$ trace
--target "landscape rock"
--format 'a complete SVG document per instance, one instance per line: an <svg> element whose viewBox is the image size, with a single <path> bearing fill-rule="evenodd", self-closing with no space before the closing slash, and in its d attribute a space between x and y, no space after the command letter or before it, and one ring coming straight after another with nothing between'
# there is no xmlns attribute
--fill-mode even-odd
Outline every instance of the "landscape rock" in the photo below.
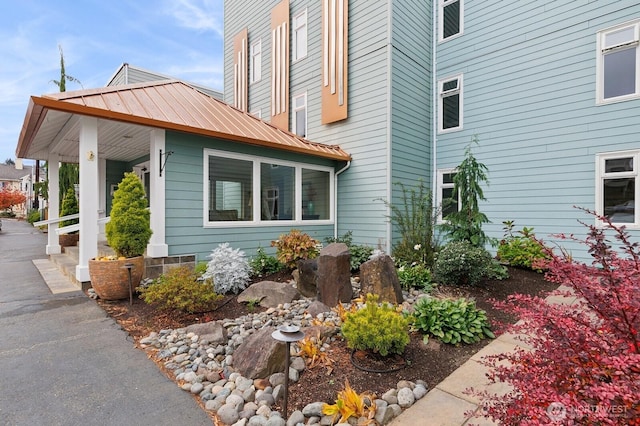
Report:
<svg viewBox="0 0 640 426"><path fill-rule="evenodd" d="M392 258L386 254L380 256L376 256L360 265L360 278L361 292L366 295L370 293L380 296L380 301L395 304L401 304L403 301L402 291L395 266Z"/></svg>
<svg viewBox="0 0 640 426"><path fill-rule="evenodd" d="M283 371L286 354L286 345L273 339L271 335L276 329L273 327L266 327L250 335L236 350L234 354L234 368L243 376L252 379L261 378L265 378L274 373Z"/></svg>
<svg viewBox="0 0 640 426"><path fill-rule="evenodd" d="M339 302L347 303L351 301L353 294L353 290L351 285L350 258L349 248L343 243L332 243L322 249L317 260L318 264L317 278L318 296L318 300L328 306L332 307L336 306Z"/></svg>
<svg viewBox="0 0 640 426"><path fill-rule="evenodd" d="M298 261L297 266L298 267L296 277L297 288L304 297L316 298L318 289L317 286L317 271L318 267L317 263L317 259L304 259Z"/></svg>
<svg viewBox="0 0 640 426"><path fill-rule="evenodd" d="M248 303L256 300L260 300L260 306L267 308L274 308L300 298L300 292L290 283L286 283L270 281L261 281L250 286L239 295L237 299L239 303Z"/></svg>
<svg viewBox="0 0 640 426"><path fill-rule="evenodd" d="M212 344L226 344L228 338L226 329L219 323L215 321L205 323L189 325L186 329L186 333L193 333L199 336L199 341L206 341Z"/></svg>

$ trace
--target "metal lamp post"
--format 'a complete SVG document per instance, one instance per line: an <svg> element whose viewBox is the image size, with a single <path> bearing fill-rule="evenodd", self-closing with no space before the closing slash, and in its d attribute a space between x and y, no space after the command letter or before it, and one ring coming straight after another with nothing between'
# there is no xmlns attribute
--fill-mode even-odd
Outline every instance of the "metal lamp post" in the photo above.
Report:
<svg viewBox="0 0 640 426"><path fill-rule="evenodd" d="M121 268L127 269L128 273L129 285L129 292L130 306L132 306L133 297L132 280L132 268L135 266L131 263L127 263Z"/></svg>
<svg viewBox="0 0 640 426"><path fill-rule="evenodd" d="M287 343L286 344L285 371L284 394L284 405L283 403L284 418L287 419L288 399L288 387L289 377L290 355L290 346L292 342L296 342L304 338L304 333L300 331L300 327L293 325L283 325L271 334L275 340Z"/></svg>

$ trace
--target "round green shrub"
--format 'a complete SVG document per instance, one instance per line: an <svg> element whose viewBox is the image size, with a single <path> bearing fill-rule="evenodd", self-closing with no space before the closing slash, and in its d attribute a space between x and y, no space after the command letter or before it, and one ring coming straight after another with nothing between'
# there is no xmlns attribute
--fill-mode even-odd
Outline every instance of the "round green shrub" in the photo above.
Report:
<svg viewBox="0 0 640 426"><path fill-rule="evenodd" d="M449 285L478 285L488 274L488 269L493 262L491 255L488 251L483 248L474 246L467 241L454 241L449 243L438 253L434 267L434 274L438 283Z"/></svg>
<svg viewBox="0 0 640 426"><path fill-rule="evenodd" d="M79 213L79 208L78 201L76 197L75 192L73 188L69 188L66 192L62 201L60 213L61 216L65 216L74 214ZM60 224L61 227L67 226L79 223L79 219L71 219L69 220L61 221Z"/></svg>
<svg viewBox="0 0 640 426"><path fill-rule="evenodd" d="M210 311L216 307L217 303L223 297L215 292L210 281L199 281L196 273L186 266L180 266L172 269L168 272L158 278L148 286L139 288L141 294L141 298L147 303L157 305L159 309L170 310L177 310L189 313L194 313Z"/></svg>
<svg viewBox="0 0 640 426"><path fill-rule="evenodd" d="M409 320L396 311L389 303L378 304L379 296L367 294L365 306L357 311L347 314L341 328L342 334L345 338L349 348L360 350L367 350L385 356L392 354L402 354L406 346L410 341L408 332Z"/></svg>
<svg viewBox="0 0 640 426"><path fill-rule="evenodd" d="M114 194L113 202L110 215L110 220L105 227L107 243L115 252L118 257L134 257L143 255L152 234L150 226L150 213L147 207L147 201L143 184L135 173L129 171L123 178Z"/></svg>
<svg viewBox="0 0 640 426"><path fill-rule="evenodd" d="M431 271L424 264L418 263L419 264L404 265L400 266L397 271L399 281L402 287L407 290L412 289L421 289L427 291L431 289Z"/></svg>

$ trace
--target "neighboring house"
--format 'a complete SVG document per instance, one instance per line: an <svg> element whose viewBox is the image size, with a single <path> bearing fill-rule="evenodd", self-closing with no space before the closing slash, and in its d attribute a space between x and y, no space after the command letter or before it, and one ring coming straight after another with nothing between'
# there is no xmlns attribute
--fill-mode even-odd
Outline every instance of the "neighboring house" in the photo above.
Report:
<svg viewBox="0 0 640 426"><path fill-rule="evenodd" d="M558 241L550 235L561 232L585 235L585 228L577 220L594 223L594 219L573 208L577 205L607 214L614 222L626 225L634 237L639 236L640 122L640 3L632 1L515 2L462 0L349 2L345 0L292 0L255 2L248 0L225 0L225 100L273 124L318 142L339 145L353 156L351 166L340 178L338 189L337 233L353 231L354 242L380 246L388 251L397 236L387 219L389 212L379 198L399 202L400 190L396 182L412 185L422 179L432 187L437 203L451 196L453 175L474 135L480 143L471 147L476 158L488 166L490 185L483 189L487 200L479 206L492 222L483 228L493 237L503 237L502 221L513 220L517 229L527 225L551 244ZM560 243L579 259L589 258L583 246L569 242Z"/></svg>
<svg viewBox="0 0 640 426"><path fill-rule="evenodd" d="M34 189L33 184L36 180L35 166L27 165L23 165L22 159L17 159L14 165L0 164L0 190L18 191L25 196L25 202L12 208L12 212L18 217L24 218L33 207L34 197ZM45 181L44 171L42 168L40 171L40 181ZM40 200L40 205L46 202L44 200Z"/></svg>
<svg viewBox="0 0 640 426"><path fill-rule="evenodd" d="M140 83L168 80L174 80L176 78L159 73L141 68L127 63L123 63L108 81L105 86L117 86ZM184 82L197 89L217 99L222 100L223 98L223 93L200 84L184 81Z"/></svg>

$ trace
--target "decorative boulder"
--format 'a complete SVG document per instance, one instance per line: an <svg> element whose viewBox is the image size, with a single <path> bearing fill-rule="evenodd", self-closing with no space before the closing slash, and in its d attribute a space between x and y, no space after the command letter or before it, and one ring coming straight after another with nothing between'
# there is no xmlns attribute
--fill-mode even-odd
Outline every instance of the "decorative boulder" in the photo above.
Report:
<svg viewBox="0 0 640 426"><path fill-rule="evenodd" d="M237 299L239 303L248 303L255 300L260 300L260 306L267 308L276 307L280 304L291 303L292 301L300 298L300 294L296 288L290 283L285 283L270 281L264 281L254 284L249 287L240 294Z"/></svg>
<svg viewBox="0 0 640 426"><path fill-rule="evenodd" d="M277 329L273 327L268 327L257 331L248 337L236 350L233 355L233 360L234 368L241 376L253 379L266 378L275 373L284 371L286 354L286 344L275 340L271 334Z"/></svg>
<svg viewBox="0 0 640 426"><path fill-rule="evenodd" d="M350 277L350 254L347 245L343 243L332 243L322 249L318 258L317 284L318 288L318 300L328 306L333 307L340 302L346 303L351 301L353 294Z"/></svg>
<svg viewBox="0 0 640 426"><path fill-rule="evenodd" d="M221 324L215 321L205 323L189 325L186 329L187 333L192 332L199 336L199 342L208 341L209 343L214 345L226 343L228 340L227 331Z"/></svg>
<svg viewBox="0 0 640 426"><path fill-rule="evenodd" d="M387 255L381 255L373 258L364 263L360 267L360 279L361 289L363 294L375 294L380 296L380 301L385 301L394 304L399 304L403 302L403 297L401 288L393 260Z"/></svg>
<svg viewBox="0 0 640 426"><path fill-rule="evenodd" d="M303 296L311 298L316 298L318 290L317 285L317 270L318 268L317 259L307 259L298 261L297 277L296 280L298 289Z"/></svg>

